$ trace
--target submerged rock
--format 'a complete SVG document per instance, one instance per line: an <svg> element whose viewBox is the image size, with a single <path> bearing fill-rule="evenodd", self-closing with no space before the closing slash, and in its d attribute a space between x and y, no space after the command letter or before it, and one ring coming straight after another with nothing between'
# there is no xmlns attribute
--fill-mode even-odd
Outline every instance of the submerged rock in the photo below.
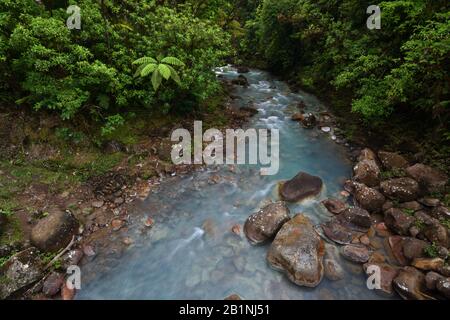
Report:
<svg viewBox="0 0 450 320"><path fill-rule="evenodd" d="M272 203L264 207L257 212L249 216L246 221L244 227L244 233L251 243L256 244L262 243L274 237L277 232L279 231L283 224L290 219L290 211L283 201L277 201L279 202Z"/></svg>
<svg viewBox="0 0 450 320"><path fill-rule="evenodd" d="M354 232L350 229L344 226L336 219L332 219L321 226L325 236L331 240L339 244L350 244L354 237Z"/></svg>
<svg viewBox="0 0 450 320"><path fill-rule="evenodd" d="M329 259L325 259L324 262L324 271L326 278L332 281L336 281L340 280L344 278L344 272L342 268L335 260Z"/></svg>
<svg viewBox="0 0 450 320"><path fill-rule="evenodd" d="M324 275L323 259L325 248L323 240L316 233L310 220L302 214L298 214L289 221L285 223L276 236L268 252L267 259L270 265L274 268L285 272L289 279L296 284L301 286L314 287L320 283Z"/></svg>
<svg viewBox="0 0 450 320"><path fill-rule="evenodd" d="M418 197L419 193L419 184L413 179L405 177L406 178L402 178L392 179L381 182L380 186L383 194L392 199L396 199L402 202L413 201Z"/></svg>
<svg viewBox="0 0 450 320"><path fill-rule="evenodd" d="M46 217L40 220L33 228L31 232L31 240L32 244L41 250L46 251L55 251L60 249L69 244L79 225L78 222L72 214L66 211L57 210L52 212Z"/></svg>
<svg viewBox="0 0 450 320"><path fill-rule="evenodd" d="M367 247L367 246L360 244L350 244L343 247L341 253L344 258L353 262L360 263L364 263L368 261L370 256L370 252Z"/></svg>
<svg viewBox="0 0 450 320"><path fill-rule="evenodd" d="M406 169L407 174L418 182L425 193L442 192L448 182L448 176L441 172L437 170L423 164L418 163L414 165L407 168Z"/></svg>
<svg viewBox="0 0 450 320"><path fill-rule="evenodd" d="M293 178L283 183L280 188L280 195L283 200L291 202L295 202L300 201L306 198L318 195L321 192L323 184L321 178L317 177L304 172L300 172Z"/></svg>

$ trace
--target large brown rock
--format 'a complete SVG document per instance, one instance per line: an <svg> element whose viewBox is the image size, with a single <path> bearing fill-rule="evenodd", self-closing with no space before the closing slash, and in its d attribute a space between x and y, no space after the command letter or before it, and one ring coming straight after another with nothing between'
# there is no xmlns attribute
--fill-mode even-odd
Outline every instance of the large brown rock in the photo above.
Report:
<svg viewBox="0 0 450 320"><path fill-rule="evenodd" d="M417 268L418 269L426 271L438 271L444 266L445 262L443 259L439 258L417 258L415 259L414 259L411 265Z"/></svg>
<svg viewBox="0 0 450 320"><path fill-rule="evenodd" d="M402 249L404 257L410 262L415 259L418 258L423 258L425 255L424 249L427 248L429 244L425 241L410 237L407 238L404 238L402 245Z"/></svg>
<svg viewBox="0 0 450 320"><path fill-rule="evenodd" d="M385 212L385 222L386 226L396 233L400 235L405 235L405 236L409 234L409 228L413 225L415 221L414 217L408 215L401 210L396 208L391 208Z"/></svg>
<svg viewBox="0 0 450 320"><path fill-rule="evenodd" d="M362 183L370 187L376 187L380 182L380 170L375 160L362 160L355 165L353 169L353 174L354 172L353 179L354 181Z"/></svg>
<svg viewBox="0 0 450 320"><path fill-rule="evenodd" d="M373 188L368 187L363 184L354 182L354 190L353 194L359 206L368 211L374 213L382 211L383 204L385 203L385 197L377 190Z"/></svg>
<svg viewBox="0 0 450 320"><path fill-rule="evenodd" d="M401 169L406 168L409 164L407 160L402 156L396 153L389 152L383 151L378 151L378 156L384 168L388 170L397 169Z"/></svg>
<svg viewBox="0 0 450 320"><path fill-rule="evenodd" d="M301 172L293 178L283 183L280 188L280 195L283 200L291 202L295 202L300 201L306 198L318 195L321 192L323 184L320 178L309 174L304 172Z"/></svg>
<svg viewBox="0 0 450 320"><path fill-rule="evenodd" d="M380 186L383 194L391 199L395 199L401 202L413 201L418 197L419 193L419 185L416 180L409 178L406 177L402 178L392 179L381 182Z"/></svg>
<svg viewBox="0 0 450 320"><path fill-rule="evenodd" d="M436 289L441 293L448 299L450 299L450 278L441 278L443 279L439 279L436 284Z"/></svg>
<svg viewBox="0 0 450 320"><path fill-rule="evenodd" d="M420 185L426 193L441 192L445 187L448 182L448 176L441 172L428 166L419 163L409 167L406 170L407 174L414 179L419 182Z"/></svg>
<svg viewBox="0 0 450 320"><path fill-rule="evenodd" d="M290 219L290 213L289 209L284 202L279 201L279 202L272 203L264 207L257 212L249 216L246 221L244 227L244 233L251 243L256 244L262 243L273 238L280 229L284 223Z"/></svg>
<svg viewBox="0 0 450 320"><path fill-rule="evenodd" d="M53 210L48 216L42 219L32 228L31 235L31 240L32 244L41 250L46 251L56 251L68 245L76 231L79 225L75 217L70 213L66 211Z"/></svg>
<svg viewBox="0 0 450 320"><path fill-rule="evenodd" d="M376 155L375 152L368 148L362 149L357 159L358 161L369 160L373 160L377 162L378 160Z"/></svg>
<svg viewBox="0 0 450 320"><path fill-rule="evenodd" d="M395 289L402 298L408 300L424 300L428 297L423 293L425 289L425 276L421 272L414 268L409 266L401 269L397 277L393 280L393 285Z"/></svg>
<svg viewBox="0 0 450 320"><path fill-rule="evenodd" d="M325 246L323 241L316 233L310 220L302 214L298 214L289 221L285 223L281 229L277 234L268 252L267 259L270 265L274 268L285 272L289 279L296 284L301 286L314 287L318 285L321 281L324 273L323 258L325 251Z"/></svg>

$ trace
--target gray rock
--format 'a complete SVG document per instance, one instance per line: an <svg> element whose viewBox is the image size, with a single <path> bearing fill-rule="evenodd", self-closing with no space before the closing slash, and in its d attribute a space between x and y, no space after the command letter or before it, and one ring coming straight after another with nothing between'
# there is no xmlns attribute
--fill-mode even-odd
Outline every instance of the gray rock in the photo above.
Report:
<svg viewBox="0 0 450 320"><path fill-rule="evenodd" d="M290 213L289 209L284 202L279 201L279 202L272 203L264 207L257 212L249 216L246 221L244 227L244 232L251 243L256 244L262 243L273 238L280 229L284 223L290 219Z"/></svg>
<svg viewBox="0 0 450 320"><path fill-rule="evenodd" d="M291 202L295 202L300 201L309 197L312 197L317 195L321 192L323 184L320 178L309 174L304 172L299 172L295 177L288 181L284 182L280 188L280 195L283 200Z"/></svg>
<svg viewBox="0 0 450 320"><path fill-rule="evenodd" d="M406 178L402 178L392 179L381 182L380 186L383 194L391 199L395 199L401 202L413 201L418 197L419 193L419 184L413 179L405 177Z"/></svg>
<svg viewBox="0 0 450 320"><path fill-rule="evenodd" d="M285 223L276 236L268 252L267 259L270 265L274 268L285 272L289 279L296 284L301 286L314 287L320 283L324 275L323 259L325 248L324 243L314 230L312 223L305 215L298 214L289 221Z"/></svg>
<svg viewBox="0 0 450 320"><path fill-rule="evenodd" d="M31 240L32 244L41 250L46 251L55 251L64 247L70 242L78 227L78 222L71 213L57 210L52 212L46 217L42 219L32 228L31 235Z"/></svg>
<svg viewBox="0 0 450 320"><path fill-rule="evenodd" d="M0 299L5 299L12 295L18 291L31 285L37 281L42 277L43 267L40 262L37 248L31 247L14 255L4 264L0 271Z"/></svg>

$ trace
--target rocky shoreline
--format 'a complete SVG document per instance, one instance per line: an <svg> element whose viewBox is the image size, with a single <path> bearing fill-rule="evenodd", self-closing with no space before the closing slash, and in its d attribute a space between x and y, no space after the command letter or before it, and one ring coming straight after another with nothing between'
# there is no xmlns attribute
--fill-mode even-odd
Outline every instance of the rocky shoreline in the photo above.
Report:
<svg viewBox="0 0 450 320"><path fill-rule="evenodd" d="M322 205L335 216L321 225L313 226L305 214L299 213L291 218L288 210L283 201L270 204L248 218L244 230L248 239L254 244L259 237L265 241L273 240L267 254L267 261L273 267L284 272L291 281L300 286L315 287L320 283L324 275L332 281L341 279L340 272L341 268L336 261L323 257L326 256L324 242L339 244L342 257L363 269L369 279L377 269L381 280L374 289L384 295L392 296L396 293L404 299L450 299L450 268L449 264L450 230L450 210L432 195L437 192L444 192L449 180L446 175L428 166L418 163L411 165L401 154L382 151L376 153L368 148L361 150L353 169L353 179L347 181L341 194L348 197L348 201L329 199L322 201ZM280 199L295 202L320 193L321 184L316 181L317 177L313 177L301 171L296 177L284 183L280 190ZM398 177L382 175L385 170L396 170ZM283 186L288 186L291 191L292 197L286 196Z"/></svg>

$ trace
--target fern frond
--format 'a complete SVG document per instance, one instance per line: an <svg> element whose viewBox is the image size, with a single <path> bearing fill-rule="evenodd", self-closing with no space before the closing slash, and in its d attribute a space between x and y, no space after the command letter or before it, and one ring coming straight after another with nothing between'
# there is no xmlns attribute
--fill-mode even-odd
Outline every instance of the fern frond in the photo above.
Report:
<svg viewBox="0 0 450 320"><path fill-rule="evenodd" d="M140 64L142 65L139 65L137 69L136 70L136 71L133 76L134 78L138 77L141 73L141 71L148 65L144 64Z"/></svg>
<svg viewBox="0 0 450 320"><path fill-rule="evenodd" d="M141 73L141 76L144 77L153 72L157 69L157 64L149 63L151 64L143 65L146 66L142 69Z"/></svg>
<svg viewBox="0 0 450 320"><path fill-rule="evenodd" d="M159 64L158 69L159 73L161 74L164 79L168 80L170 78L171 74L171 72L167 65L163 64Z"/></svg>
<svg viewBox="0 0 450 320"><path fill-rule="evenodd" d="M181 81L180 77L173 67L172 67L168 65L167 66L169 69L171 73L171 78L179 85L181 85Z"/></svg>
<svg viewBox="0 0 450 320"><path fill-rule="evenodd" d="M168 57L163 58L161 61L163 63L170 64L176 66L184 66L184 63L180 60L177 58L168 56Z"/></svg>
<svg viewBox="0 0 450 320"><path fill-rule="evenodd" d="M159 74L159 70L157 70L153 73L151 81L155 91L158 89L162 81L162 78L160 72Z"/></svg>
<svg viewBox="0 0 450 320"><path fill-rule="evenodd" d="M154 58L148 57L142 57L138 59L133 62L133 64L142 64L146 63L144 64L153 63L157 63L157 62Z"/></svg>

